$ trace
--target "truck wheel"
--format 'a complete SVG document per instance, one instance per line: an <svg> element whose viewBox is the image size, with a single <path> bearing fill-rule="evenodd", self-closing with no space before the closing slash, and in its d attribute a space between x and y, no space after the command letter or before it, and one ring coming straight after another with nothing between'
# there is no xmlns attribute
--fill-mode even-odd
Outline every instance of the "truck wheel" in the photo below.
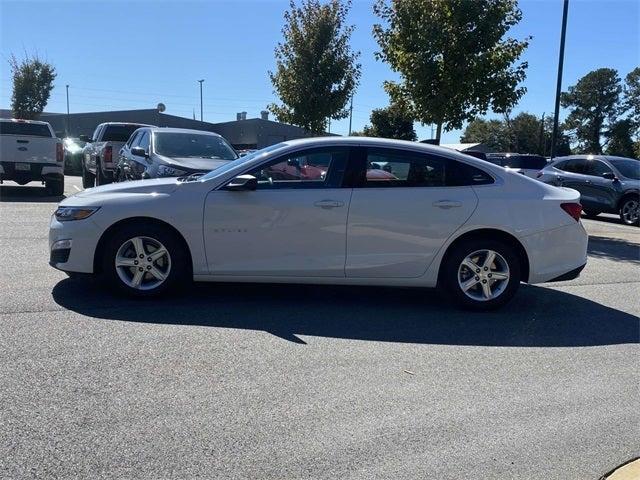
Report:
<svg viewBox="0 0 640 480"><path fill-rule="evenodd" d="M105 185L113 182L112 181L112 180L107 177L102 170L100 163L96 163L96 185Z"/></svg>
<svg viewBox="0 0 640 480"><path fill-rule="evenodd" d="M64 177L60 179L51 179L45 181L45 188L47 192L50 196L62 196L64 192Z"/></svg>
<svg viewBox="0 0 640 480"><path fill-rule="evenodd" d="M95 185L95 177L91 172L87 171L83 163L82 168L82 185L85 189L94 187Z"/></svg>

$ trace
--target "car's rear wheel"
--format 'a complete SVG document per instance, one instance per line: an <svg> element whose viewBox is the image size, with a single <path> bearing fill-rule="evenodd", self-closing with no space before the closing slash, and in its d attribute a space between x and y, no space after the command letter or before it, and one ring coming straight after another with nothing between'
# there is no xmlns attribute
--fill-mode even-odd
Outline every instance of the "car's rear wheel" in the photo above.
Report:
<svg viewBox="0 0 640 480"><path fill-rule="evenodd" d="M103 259L103 273L107 278L108 283L121 292L133 296L144 297L155 296L173 289L184 283L188 280L188 259L184 247L174 233L158 225L149 223L140 225L127 225L120 229L108 240Z"/></svg>
<svg viewBox="0 0 640 480"><path fill-rule="evenodd" d="M104 185L111 183L112 183L112 180L104 173L100 164L101 163L97 163L96 166L96 184L97 186Z"/></svg>
<svg viewBox="0 0 640 480"><path fill-rule="evenodd" d="M640 197L627 197L622 203L620 209L620 217L623 223L627 225L636 225L636 226L640 224Z"/></svg>
<svg viewBox="0 0 640 480"><path fill-rule="evenodd" d="M514 295L518 289L521 277L521 271L519 258L513 247L501 241L485 239L470 239L455 246L448 256L444 268L444 277L445 285L455 301L463 307L475 310L488 310L498 308L507 303Z"/></svg>
<svg viewBox="0 0 640 480"><path fill-rule="evenodd" d="M64 177L62 178L50 179L45 181L45 188L48 195L53 196L62 196L64 192Z"/></svg>
<svg viewBox="0 0 640 480"><path fill-rule="evenodd" d="M95 176L85 168L84 163L82 166L82 185L84 189L91 188L95 186Z"/></svg>

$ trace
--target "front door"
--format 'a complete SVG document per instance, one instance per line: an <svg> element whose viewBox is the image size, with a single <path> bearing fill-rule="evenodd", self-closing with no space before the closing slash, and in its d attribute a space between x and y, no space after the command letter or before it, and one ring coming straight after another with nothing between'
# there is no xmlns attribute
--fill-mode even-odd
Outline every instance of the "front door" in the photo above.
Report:
<svg viewBox="0 0 640 480"><path fill-rule="evenodd" d="M362 174L360 183L353 191L348 218L346 276L367 278L384 277L409 278L423 275L446 239L465 223L474 211L478 201L471 185L489 183L493 181L486 173L467 164L428 154L369 148L366 152L366 174Z"/></svg>
<svg viewBox="0 0 640 480"><path fill-rule="evenodd" d="M349 153L349 147L328 147L303 150L281 156L245 173L255 176L259 181L256 191L232 191L221 188L210 192L205 200L204 229L207 259L210 273L216 275L319 277L344 277L346 225L351 193L351 189L341 188Z"/></svg>

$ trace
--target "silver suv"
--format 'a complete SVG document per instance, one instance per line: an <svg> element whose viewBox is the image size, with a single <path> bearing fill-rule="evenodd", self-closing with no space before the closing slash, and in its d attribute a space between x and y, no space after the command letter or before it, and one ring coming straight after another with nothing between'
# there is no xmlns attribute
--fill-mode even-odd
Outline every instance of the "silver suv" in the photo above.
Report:
<svg viewBox="0 0 640 480"><path fill-rule="evenodd" d="M598 155L573 155L575 156L559 157L539 172L537 178L545 183L557 186L568 187L579 191L581 195L581 203L587 216L594 217L601 213L614 213L619 214L622 222L628 225L638 225L640 216L639 210L640 200L640 160L621 157Z"/></svg>

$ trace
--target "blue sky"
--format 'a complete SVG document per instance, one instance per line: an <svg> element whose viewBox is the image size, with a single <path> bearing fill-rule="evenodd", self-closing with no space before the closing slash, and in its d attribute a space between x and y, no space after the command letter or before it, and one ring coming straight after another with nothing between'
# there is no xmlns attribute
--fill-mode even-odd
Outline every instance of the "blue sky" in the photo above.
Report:
<svg viewBox="0 0 640 480"><path fill-rule="evenodd" d="M274 67L274 47L281 38L282 17L289 1L264 0L208 1L14 1L0 0L0 108L9 108L11 88L7 59L11 53L36 52L56 65L58 74L47 111L66 111L65 84L70 84L70 112L144 108L153 108L160 101L167 105L167 113L191 117L195 108L199 118L199 93L197 80L204 78L204 120L212 122L233 120L237 111L247 111L249 117L256 117L267 104L275 99L267 72ZM569 15L563 88L591 70L600 67L617 68L622 76L640 64L640 0L571 0ZM529 90L515 110L549 115L553 111L562 0L520 0L523 21L509 33L518 39L530 35L534 38L524 57L530 64L524 85ZM354 100L353 128L358 131L367 123L371 109L386 106L388 101L381 82L395 77L387 65L373 59L377 46L370 33L376 18L372 12L372 2L355 0L350 15L350 22L356 26L351 45L361 52L362 79ZM332 122L332 133L347 134L348 120ZM459 142L460 131L444 133L444 143ZM420 139L430 137L430 127L416 124Z"/></svg>

